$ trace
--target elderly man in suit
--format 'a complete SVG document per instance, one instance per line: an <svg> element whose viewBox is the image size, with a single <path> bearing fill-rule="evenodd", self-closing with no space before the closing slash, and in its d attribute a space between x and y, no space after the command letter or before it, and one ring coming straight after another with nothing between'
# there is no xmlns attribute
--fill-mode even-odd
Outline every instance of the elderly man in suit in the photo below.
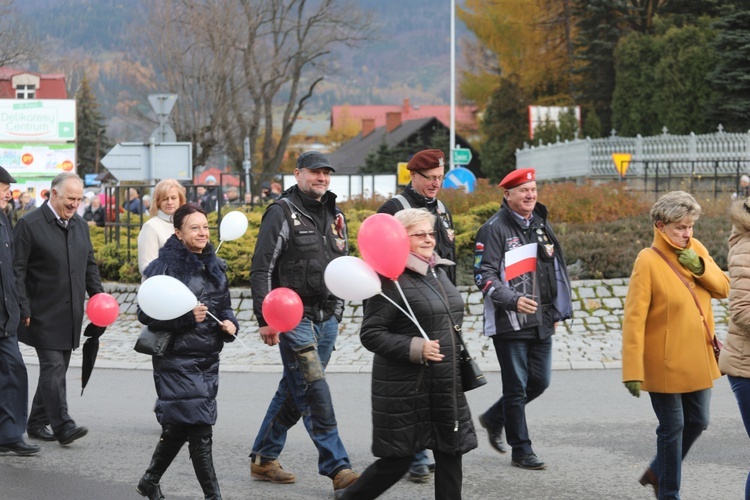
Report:
<svg viewBox="0 0 750 500"><path fill-rule="evenodd" d="M64 172L55 177L51 183L50 198L37 210L28 213L19 220L13 231L15 248L14 267L20 305L19 340L35 348L39 359L40 372L38 384L28 419L27 429L28 437L51 441L55 439L65 446L87 434L87 428L77 426L68 414L65 379L72 350L79 347L84 310L85 295L93 296L104 291L95 261L87 222L76 213L83 196L83 181L76 173Z"/></svg>
<svg viewBox="0 0 750 500"><path fill-rule="evenodd" d="M28 381L26 368L18 346L16 332L19 321L19 311L15 281L13 275L12 258L13 248L11 226L2 210L12 198L10 194L10 184L17 182L4 168L0 166L0 289L3 299L0 303L0 452L12 452L18 455L30 455L38 453L40 449L38 445L26 443L23 438L26 426L28 399Z"/></svg>

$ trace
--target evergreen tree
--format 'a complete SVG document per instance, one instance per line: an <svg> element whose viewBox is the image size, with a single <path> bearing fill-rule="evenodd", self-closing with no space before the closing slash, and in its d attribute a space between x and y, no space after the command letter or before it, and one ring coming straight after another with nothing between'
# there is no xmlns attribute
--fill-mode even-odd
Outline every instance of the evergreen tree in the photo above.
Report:
<svg viewBox="0 0 750 500"><path fill-rule="evenodd" d="M100 159L111 147L106 136L106 129L103 116L100 112L96 97L90 85L88 78L84 75L75 96L77 113L77 146L78 174L83 178L86 173L94 173L96 169L97 151Z"/></svg>
<svg viewBox="0 0 750 500"><path fill-rule="evenodd" d="M560 132L556 123L552 121L550 117L546 116L544 120L539 125L534 128L534 137L533 142L536 144L551 144L556 143L559 136L560 136Z"/></svg>
<svg viewBox="0 0 750 500"><path fill-rule="evenodd" d="M493 95L486 109L484 118L481 125L481 133L486 138L480 149L482 161L482 170L493 183L499 182L505 175L515 169L516 165L515 151L523 146L524 141L528 139L528 100L515 77L501 79L500 85Z"/></svg>
<svg viewBox="0 0 750 500"><path fill-rule="evenodd" d="M581 138L591 138L593 139L602 137L602 124L595 110L592 109L584 114L582 127L583 137Z"/></svg>
<svg viewBox="0 0 750 500"><path fill-rule="evenodd" d="M569 141L573 140L578 136L579 126L576 116L576 108L570 107L561 113L559 117L559 133L561 141L569 140Z"/></svg>
<svg viewBox="0 0 750 500"><path fill-rule="evenodd" d="M712 87L717 93L713 110L713 117L715 121L722 124L727 131L744 132L750 128L750 0L736 0L727 5L724 13L714 26L719 31L714 44L717 53L718 63L709 78Z"/></svg>
<svg viewBox="0 0 750 500"><path fill-rule="evenodd" d="M657 86L655 73L653 69L658 63L660 56L656 38L636 32L632 32L623 38L615 53L617 62L616 69L618 77L612 103L612 125L621 136L653 135L658 133L664 123L657 111L653 106L653 96Z"/></svg>
<svg viewBox="0 0 750 500"><path fill-rule="evenodd" d="M604 131L612 128L611 107L612 97L614 93L616 80L614 51L623 32L621 25L626 15L627 7L622 0L576 0L575 6L578 34L575 42L579 64L575 72L578 77L576 87L577 97L576 102L584 105L595 112Z"/></svg>

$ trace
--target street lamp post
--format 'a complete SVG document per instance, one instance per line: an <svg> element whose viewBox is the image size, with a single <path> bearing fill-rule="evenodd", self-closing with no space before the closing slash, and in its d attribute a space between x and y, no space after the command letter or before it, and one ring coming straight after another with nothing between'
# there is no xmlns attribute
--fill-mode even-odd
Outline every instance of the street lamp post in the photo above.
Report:
<svg viewBox="0 0 750 500"><path fill-rule="evenodd" d="M450 140L449 163L450 170L455 168L453 157L453 152L455 148L455 144L456 140L455 135L455 86L456 82L455 69L455 0L451 0L451 25L450 56L450 88Z"/></svg>

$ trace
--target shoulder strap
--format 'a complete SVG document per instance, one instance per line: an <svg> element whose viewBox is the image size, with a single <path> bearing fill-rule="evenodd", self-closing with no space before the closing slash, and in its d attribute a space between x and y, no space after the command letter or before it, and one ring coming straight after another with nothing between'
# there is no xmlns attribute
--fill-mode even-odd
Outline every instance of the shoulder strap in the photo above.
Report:
<svg viewBox="0 0 750 500"><path fill-rule="evenodd" d="M686 287L690 292L693 298L698 309L705 327L709 340L713 342L712 337L714 336L711 331L697 297L694 290L690 286L686 279L682 275L672 262L670 262L664 254L660 250L653 246L650 248L655 251L658 255L662 257L663 259L677 275Z"/></svg>
<svg viewBox="0 0 750 500"><path fill-rule="evenodd" d="M468 350L463 340L461 332L462 330L460 324L456 323L452 315L445 290L438 278L436 281L441 290L439 292L428 280L423 280L426 285L436 293L443 304L449 317L459 341L464 350L469 358L472 357L468 354Z"/></svg>
<svg viewBox="0 0 750 500"><path fill-rule="evenodd" d="M411 208L411 205L408 200L404 195L400 194L397 195L393 198L397 200L402 204L402 209L407 209Z"/></svg>

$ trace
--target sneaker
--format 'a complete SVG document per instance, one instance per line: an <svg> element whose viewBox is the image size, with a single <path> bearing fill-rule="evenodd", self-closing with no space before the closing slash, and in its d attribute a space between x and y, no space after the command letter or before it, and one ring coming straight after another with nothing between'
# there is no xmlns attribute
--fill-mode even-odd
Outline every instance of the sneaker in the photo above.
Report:
<svg viewBox="0 0 750 500"><path fill-rule="evenodd" d="M429 481L430 477L430 468L426 465L418 465L411 468L408 473L408 478L411 482L418 483L425 483Z"/></svg>
<svg viewBox="0 0 750 500"><path fill-rule="evenodd" d="M359 474L358 474L351 469L342 469L332 478L334 491L336 491L347 487L353 483L359 478Z"/></svg>
<svg viewBox="0 0 750 500"><path fill-rule="evenodd" d="M296 481L295 475L283 470L278 460L271 460L258 465L253 461L251 464L251 478L258 480L267 481L278 484L290 484Z"/></svg>

